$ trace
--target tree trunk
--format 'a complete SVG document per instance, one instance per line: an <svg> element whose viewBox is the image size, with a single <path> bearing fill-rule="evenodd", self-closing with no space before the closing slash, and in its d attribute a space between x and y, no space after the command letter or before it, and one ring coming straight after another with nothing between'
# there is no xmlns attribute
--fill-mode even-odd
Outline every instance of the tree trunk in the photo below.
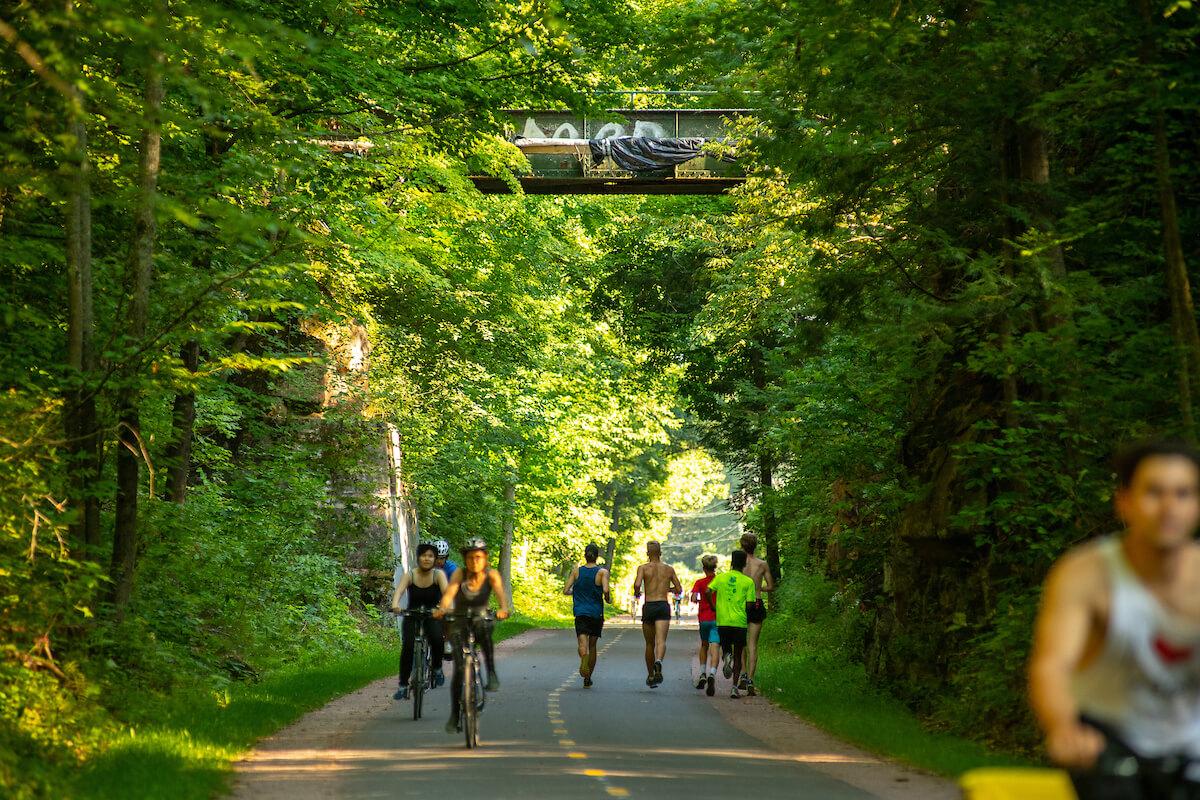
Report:
<svg viewBox="0 0 1200 800"><path fill-rule="evenodd" d="M67 440L72 454L71 475L72 494L71 505L78 513L71 530L75 542L82 546L84 554L94 556L99 543L99 500L95 493L99 470L99 435L97 429L95 397L90 388L90 378L95 370L93 281L92 267L90 168L87 134L82 108L73 107L70 129L75 144L69 157L73 164L66 223L69 319L68 324L68 362L73 372L74 384L67 398L67 411L64 420Z"/></svg>
<svg viewBox="0 0 1200 800"><path fill-rule="evenodd" d="M167 454L167 462L169 466L167 493L172 501L181 505L186 502L188 483L191 472L191 458L195 418L195 391L189 388L176 394L172 411L173 431L172 442ZM193 374L198 371L199 355L199 343L193 339L182 346L180 356L186 369Z"/></svg>
<svg viewBox="0 0 1200 800"><path fill-rule="evenodd" d="M1153 156L1160 210L1167 284L1172 310L1172 332L1176 347L1180 353L1178 382L1180 389L1179 406L1187 435L1192 436L1195 432L1192 410L1192 380L1200 375L1200 331L1197 324L1189 276L1182 244L1172 172L1169 141L1166 126L1166 115L1161 105L1161 88L1159 76L1151 74L1153 111ZM1139 56L1143 66L1152 71L1159 53L1154 19L1148 0L1140 0L1139 9L1144 27L1143 41Z"/></svg>
<svg viewBox="0 0 1200 800"><path fill-rule="evenodd" d="M1180 383L1189 387L1185 395L1181 394L1180 403L1188 418L1185 422L1189 436L1195 433L1191 419L1191 377L1200 373L1200 340L1189 277L1182 244L1176 201L1171 172L1169 145L1166 132L1165 114L1159 108L1154 118L1154 157L1162 223L1162 231L1168 290L1171 296L1173 322L1172 329L1178 346L1185 355Z"/></svg>
<svg viewBox="0 0 1200 800"><path fill-rule="evenodd" d="M154 217L161 152L160 114L163 97L163 53L155 49L148 60L145 83L144 116L139 163L138 190L128 268L132 290L126 328L131 341L137 343L145 336L156 230ZM118 397L117 489L113 547L110 574L113 583L111 595L118 617L122 616L131 594L137 555L138 498L141 452L138 391L134 385L137 369L136 364L127 364L125 380Z"/></svg>
<svg viewBox="0 0 1200 800"><path fill-rule="evenodd" d="M775 499L773 481L774 464L770 454L760 449L758 460L760 489L761 493L760 502L762 506L763 532L766 559L771 575L777 583L781 580L781 567L778 537L778 525L774 503Z"/></svg>
<svg viewBox="0 0 1200 800"><path fill-rule="evenodd" d="M509 478L504 485L503 536L499 564L499 570L504 581L505 587L511 599L511 567L515 518L515 481Z"/></svg>
<svg viewBox="0 0 1200 800"><path fill-rule="evenodd" d="M612 484L612 497L610 515L610 531L615 535L619 534L621 527L621 494L618 481L614 480Z"/></svg>

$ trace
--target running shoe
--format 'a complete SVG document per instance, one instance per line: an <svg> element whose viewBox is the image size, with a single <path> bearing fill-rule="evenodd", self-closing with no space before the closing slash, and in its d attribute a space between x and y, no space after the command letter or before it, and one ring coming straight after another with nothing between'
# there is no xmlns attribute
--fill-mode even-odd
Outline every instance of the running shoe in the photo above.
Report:
<svg viewBox="0 0 1200 800"><path fill-rule="evenodd" d="M433 673L434 683L435 688L443 686L445 682L445 678L443 670L438 670Z"/></svg>
<svg viewBox="0 0 1200 800"><path fill-rule="evenodd" d="M739 677L738 687L741 691L746 692L748 691L749 679L747 675L744 673Z"/></svg>
<svg viewBox="0 0 1200 800"><path fill-rule="evenodd" d="M747 680L745 683L745 687L747 696L756 696L756 691L754 683L752 680Z"/></svg>
<svg viewBox="0 0 1200 800"><path fill-rule="evenodd" d="M393 696L393 699L400 701L401 700L407 700L409 697L409 688L406 686L400 686L397 690Z"/></svg>
<svg viewBox="0 0 1200 800"><path fill-rule="evenodd" d="M654 677L656 684L661 684L663 681L662 669L662 665L661 661L656 661L654 665Z"/></svg>
<svg viewBox="0 0 1200 800"><path fill-rule="evenodd" d="M485 688L487 692L497 692L500 688L500 683L498 677L493 673L489 673L487 682Z"/></svg>
<svg viewBox="0 0 1200 800"><path fill-rule="evenodd" d="M652 671L648 676L646 680L646 685L652 688L658 686L655 682L655 677Z"/></svg>
<svg viewBox="0 0 1200 800"><path fill-rule="evenodd" d="M727 651L723 655L722 662L723 666L722 668L724 676L728 679L732 677L733 672L732 663L732 652Z"/></svg>
<svg viewBox="0 0 1200 800"><path fill-rule="evenodd" d="M741 696L736 686L731 686L730 699L739 699Z"/></svg>
<svg viewBox="0 0 1200 800"><path fill-rule="evenodd" d="M590 676L585 676L583 682L583 686L586 688L590 688L593 684L592 680Z"/></svg>
<svg viewBox="0 0 1200 800"><path fill-rule="evenodd" d="M696 689L701 689L705 688L707 682L706 675L702 673L698 680L696 684Z"/></svg>
<svg viewBox="0 0 1200 800"><path fill-rule="evenodd" d="M706 695L710 697L715 696L715 678L713 675L709 675L706 682Z"/></svg>

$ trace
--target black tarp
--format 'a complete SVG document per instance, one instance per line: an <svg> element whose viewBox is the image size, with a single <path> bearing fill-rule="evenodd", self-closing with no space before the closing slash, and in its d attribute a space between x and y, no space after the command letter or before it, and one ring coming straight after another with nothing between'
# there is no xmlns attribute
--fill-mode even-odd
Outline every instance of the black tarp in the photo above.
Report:
<svg viewBox="0 0 1200 800"><path fill-rule="evenodd" d="M658 171L690 160L700 155L706 139L701 137L669 138L623 136L588 140L594 164L598 164L610 157L619 168L635 173Z"/></svg>

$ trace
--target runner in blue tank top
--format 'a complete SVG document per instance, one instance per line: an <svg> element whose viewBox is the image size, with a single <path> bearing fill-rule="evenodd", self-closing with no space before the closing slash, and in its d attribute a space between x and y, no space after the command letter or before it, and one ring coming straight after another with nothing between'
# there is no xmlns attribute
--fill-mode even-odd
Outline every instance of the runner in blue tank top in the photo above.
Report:
<svg viewBox="0 0 1200 800"><path fill-rule="evenodd" d="M602 634L604 619L603 602L611 602L608 570L597 565L599 550L595 544L589 544L585 549L585 564L575 567L564 588L563 594L572 596L580 662L579 674L584 678L584 687L590 687L597 660L597 643Z"/></svg>

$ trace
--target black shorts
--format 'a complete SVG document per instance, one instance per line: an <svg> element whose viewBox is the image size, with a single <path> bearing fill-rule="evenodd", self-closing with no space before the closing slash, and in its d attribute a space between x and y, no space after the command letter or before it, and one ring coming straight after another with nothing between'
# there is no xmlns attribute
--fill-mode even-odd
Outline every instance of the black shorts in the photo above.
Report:
<svg viewBox="0 0 1200 800"><path fill-rule="evenodd" d="M584 635L599 638L602 636L602 632L604 621L602 617L586 616L575 616L575 631L577 636Z"/></svg>
<svg viewBox="0 0 1200 800"><path fill-rule="evenodd" d="M649 601L644 603L642 619L643 624L652 624L658 621L671 621L671 608L669 603L665 600L658 601Z"/></svg>
<svg viewBox="0 0 1200 800"><path fill-rule="evenodd" d="M729 626L718 626L718 631L722 648L730 648L734 646L745 646L747 642L747 630L745 627Z"/></svg>
<svg viewBox="0 0 1200 800"><path fill-rule="evenodd" d="M746 604L747 624L761 624L765 621L766 615L765 603L760 599Z"/></svg>

